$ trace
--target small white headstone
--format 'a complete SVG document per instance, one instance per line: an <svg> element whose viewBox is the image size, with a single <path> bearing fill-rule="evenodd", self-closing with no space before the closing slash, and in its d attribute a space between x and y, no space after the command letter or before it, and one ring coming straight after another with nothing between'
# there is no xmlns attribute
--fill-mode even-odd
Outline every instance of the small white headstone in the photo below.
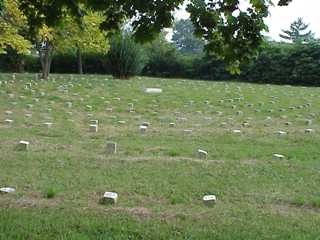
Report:
<svg viewBox="0 0 320 240"><path fill-rule="evenodd" d="M10 125L11 124L13 123L13 120L9 119L5 119L4 123L5 121L5 123Z"/></svg>
<svg viewBox="0 0 320 240"><path fill-rule="evenodd" d="M11 193L15 192L15 189L10 187L2 187L4 188L0 188L0 193Z"/></svg>
<svg viewBox="0 0 320 240"><path fill-rule="evenodd" d="M204 204L208 205L212 205L216 203L217 200L215 195L205 195L203 198L203 200Z"/></svg>
<svg viewBox="0 0 320 240"><path fill-rule="evenodd" d="M287 135L287 132L283 131L277 131L277 134L281 136L286 135Z"/></svg>
<svg viewBox="0 0 320 240"><path fill-rule="evenodd" d="M90 124L97 125L98 125L98 120L90 120Z"/></svg>
<svg viewBox="0 0 320 240"><path fill-rule="evenodd" d="M162 89L158 88L146 88L145 91L145 93L162 93Z"/></svg>
<svg viewBox="0 0 320 240"><path fill-rule="evenodd" d="M147 126L141 125L139 128L139 129L141 133L145 133L147 129Z"/></svg>
<svg viewBox="0 0 320 240"><path fill-rule="evenodd" d="M198 158L203 159L207 159L208 153L206 151L199 149L197 151Z"/></svg>
<svg viewBox="0 0 320 240"><path fill-rule="evenodd" d="M191 129L186 129L182 131L185 133L192 133L193 130Z"/></svg>
<svg viewBox="0 0 320 240"><path fill-rule="evenodd" d="M118 194L114 192L105 192L102 199L102 203L105 204L116 204L118 199Z"/></svg>
<svg viewBox="0 0 320 240"><path fill-rule="evenodd" d="M242 123L242 126L245 127L249 127L250 125L250 123L245 121L245 122Z"/></svg>
<svg viewBox="0 0 320 240"><path fill-rule="evenodd" d="M232 132L236 134L240 134L241 132L241 130L239 130L235 129L237 130L232 130Z"/></svg>
<svg viewBox="0 0 320 240"><path fill-rule="evenodd" d="M18 146L20 150L22 150L27 151L29 148L29 144L31 144L27 141L20 141Z"/></svg>
<svg viewBox="0 0 320 240"><path fill-rule="evenodd" d="M94 124L91 124L90 126L89 124L89 128L90 132L97 133L98 131L98 125Z"/></svg>
<svg viewBox="0 0 320 240"><path fill-rule="evenodd" d="M285 158L284 155L278 154L273 154L273 157L276 159L284 159Z"/></svg>
<svg viewBox="0 0 320 240"><path fill-rule="evenodd" d="M6 111L5 112L6 115L11 115L12 113L13 112L8 110Z"/></svg>
<svg viewBox="0 0 320 240"><path fill-rule="evenodd" d="M314 132L314 129L305 129L305 133L309 133L307 134L312 133Z"/></svg>

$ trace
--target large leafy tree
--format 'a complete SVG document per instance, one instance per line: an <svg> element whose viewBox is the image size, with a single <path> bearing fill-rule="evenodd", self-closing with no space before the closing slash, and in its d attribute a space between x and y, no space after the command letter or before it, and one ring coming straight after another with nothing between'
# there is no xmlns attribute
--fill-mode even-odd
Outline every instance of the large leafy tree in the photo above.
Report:
<svg viewBox="0 0 320 240"><path fill-rule="evenodd" d="M97 51L106 51L108 46L105 32L100 30L100 25L103 19L101 14L88 10L83 12L82 16L78 18L67 8L62 9L61 17L54 23L38 9L39 7L35 1L33 4L27 6L34 11L29 20L29 31L28 35L31 41L34 43L40 59L42 74L42 78L47 79L50 73L51 63L54 52L58 51L62 52L69 51L77 54L78 62L78 69L79 73L82 73L82 51L86 52ZM42 1L38 3L44 6L45 1ZM20 0L23 7L24 2Z"/></svg>
<svg viewBox="0 0 320 240"><path fill-rule="evenodd" d="M19 8L18 1L14 0L3 0L0 6L2 7L0 11L0 53L7 53L8 48L15 51L20 54L27 53L31 46L30 42L23 37L21 33L24 29L27 20Z"/></svg>
<svg viewBox="0 0 320 240"><path fill-rule="evenodd" d="M183 53L200 53L203 49L204 45L204 41L194 35L194 27L192 23L189 19L183 19L174 23L172 40L175 44L178 49Z"/></svg>
<svg viewBox="0 0 320 240"><path fill-rule="evenodd" d="M103 20L102 15L97 12L87 11L80 24L76 20L73 16L67 15L60 24L57 28L56 35L56 45L57 51L62 52L68 52L77 55L78 71L79 75L83 73L83 68L82 53L107 52L109 46L108 42L106 38L106 32L100 30L100 25Z"/></svg>
<svg viewBox="0 0 320 240"><path fill-rule="evenodd" d="M195 28L196 34L203 37L207 42L206 50L226 61L229 65L231 70L236 70L241 62L248 61L252 55L256 54L256 50L263 40L261 32L267 28L264 23L264 19L268 14L268 7L272 4L271 0L248 0L250 6L244 10L240 9L239 0L191 0L187 8ZM64 9L68 9L72 14L80 17L82 13L79 7L80 2L85 4L86 8L103 12L105 18L101 26L110 32L117 30L126 19L132 19L132 24L135 36L137 40L144 41L153 39L163 28L170 27L173 21L173 11L179 8L180 5L186 1L182 0L116 0L81 0L65 1L61 0L57 1L51 0L20 0L22 3L21 8L27 16L31 29L35 29L40 24L44 21L49 26L55 25L57 21L62 18ZM279 5L285 5L289 4L290 0L279 0Z"/></svg>
<svg viewBox="0 0 320 240"><path fill-rule="evenodd" d="M280 35L281 38L287 40L288 40L294 43L300 43L309 42L313 40L314 38L314 33L311 32L313 31L308 30L309 26L309 24L304 23L302 18L299 18L291 24L289 30L282 30L283 33L281 34Z"/></svg>
<svg viewBox="0 0 320 240"><path fill-rule="evenodd" d="M39 28L34 40L36 48L38 52L41 65L42 75L42 79L47 79L49 75L51 66L52 57L55 47L55 29L51 28L44 24Z"/></svg>

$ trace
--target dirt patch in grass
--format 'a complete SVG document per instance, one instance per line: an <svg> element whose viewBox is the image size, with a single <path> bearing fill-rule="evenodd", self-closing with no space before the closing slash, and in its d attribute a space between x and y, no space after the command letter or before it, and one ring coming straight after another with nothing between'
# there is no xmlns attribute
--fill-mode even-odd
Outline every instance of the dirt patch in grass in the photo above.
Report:
<svg viewBox="0 0 320 240"><path fill-rule="evenodd" d="M194 158L180 157L166 157L162 156L160 157L129 157L123 158L120 160L136 162L145 161L169 161L167 162L174 161L179 161L177 162L183 161L187 161L201 163L221 164L225 163L224 162L224 160L203 160Z"/></svg>
<svg viewBox="0 0 320 240"><path fill-rule="evenodd" d="M274 203L266 205L266 207L270 210L272 214L275 214L287 217L293 217L299 215L306 214L318 214L320 213L320 209L312 206L306 205L299 206L295 204L283 202L278 202L280 203Z"/></svg>
<svg viewBox="0 0 320 240"><path fill-rule="evenodd" d="M241 160L240 163L246 165L255 165L259 164L259 161L255 159L248 159L244 160Z"/></svg>
<svg viewBox="0 0 320 240"><path fill-rule="evenodd" d="M116 208L113 210L118 211L119 211L127 213L132 216L140 218L149 218L153 216L153 213L148 209L144 207L134 207L132 208Z"/></svg>
<svg viewBox="0 0 320 240"><path fill-rule="evenodd" d="M61 205L62 201L62 199L58 197L56 197L52 199L48 199L44 198L42 194L36 193L28 193L28 194L21 196L14 194L1 195L0 204L0 205L15 208L31 208L35 207L46 208L53 208Z"/></svg>

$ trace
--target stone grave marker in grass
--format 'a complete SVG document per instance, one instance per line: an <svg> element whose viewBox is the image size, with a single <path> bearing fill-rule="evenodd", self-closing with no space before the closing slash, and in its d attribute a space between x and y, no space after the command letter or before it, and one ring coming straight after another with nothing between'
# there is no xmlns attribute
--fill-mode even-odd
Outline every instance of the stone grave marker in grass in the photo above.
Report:
<svg viewBox="0 0 320 240"><path fill-rule="evenodd" d="M274 159L281 160L285 158L285 156L280 154L273 154Z"/></svg>
<svg viewBox="0 0 320 240"><path fill-rule="evenodd" d="M93 133L97 133L98 131L98 125L94 124L90 124L89 127L89 131Z"/></svg>
<svg viewBox="0 0 320 240"><path fill-rule="evenodd" d="M146 132L148 127L144 125L140 125L139 127L140 133L145 133Z"/></svg>
<svg viewBox="0 0 320 240"><path fill-rule="evenodd" d="M204 204L208 206L212 206L216 203L217 199L215 195L207 195L203 196L203 200L202 198Z"/></svg>
<svg viewBox="0 0 320 240"><path fill-rule="evenodd" d="M207 151L201 150L203 149L198 149L197 152L197 157L200 159L207 159L208 154Z"/></svg>
<svg viewBox="0 0 320 240"><path fill-rule="evenodd" d="M175 125L175 123L171 122L170 124L169 122L169 127L173 128Z"/></svg>
<svg viewBox="0 0 320 240"><path fill-rule="evenodd" d="M113 142L107 142L106 147L106 153L109 154L116 154L117 152L117 143Z"/></svg>
<svg viewBox="0 0 320 240"><path fill-rule="evenodd" d="M310 134L310 133L314 133L316 131L313 129L305 129L305 133Z"/></svg>
<svg viewBox="0 0 320 240"><path fill-rule="evenodd" d="M29 145L31 144L27 141L22 140L20 141L19 142L17 148L18 150L23 151L28 151L29 149Z"/></svg>
<svg viewBox="0 0 320 240"><path fill-rule="evenodd" d="M0 193L6 194L13 193L16 191L14 188L10 187L4 187L0 188Z"/></svg>
<svg viewBox="0 0 320 240"><path fill-rule="evenodd" d="M12 119L5 119L4 122L5 124L10 125L14 122Z"/></svg>

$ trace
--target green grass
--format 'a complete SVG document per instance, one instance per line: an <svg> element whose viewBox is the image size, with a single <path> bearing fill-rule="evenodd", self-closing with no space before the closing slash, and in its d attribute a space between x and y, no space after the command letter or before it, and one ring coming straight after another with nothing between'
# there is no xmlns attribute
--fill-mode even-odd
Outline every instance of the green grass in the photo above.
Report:
<svg viewBox="0 0 320 240"><path fill-rule="evenodd" d="M16 194L0 195L0 239L320 239L320 173L319 149L320 135L320 88L310 88L225 82L209 82L174 79L136 78L129 81L115 80L108 76L52 75L51 80L35 82L32 74L17 75L16 80L12 81L12 75L0 74L0 186L16 187ZM118 203L113 206L100 204L100 199L105 191L116 191L119 195ZM200 201L205 194L215 194L218 200L215 206L209 208ZM117 155L106 155L105 146L108 141L118 142L118 151ZM99 133L89 133L89 122L92 118L99 120ZM145 87L161 87L164 93L157 95L150 95L143 92ZM17 145L20 140L30 141L29 151L17 151ZM208 152L208 160L197 160L196 150L200 148ZM139 133L139 125L145 121L152 123L145 134ZM272 157L276 153L284 155L285 159L277 160ZM276 131L287 131L287 136L277 136ZM15 120L11 125L4 124L5 118ZM129 112L128 103L133 103L135 112ZM52 122L53 126L49 129L44 126L44 122ZM303 133L309 127L316 131L310 134ZM312 125L306 126L305 119L312 119ZM67 108L65 102L73 102L72 108ZM231 133L236 129L241 129L241 134ZM13 111L12 115L5 115L7 110ZM25 113L32 113L32 117L25 117ZM26 83L31 83L32 87L25 88ZM87 109L86 105L92 105L92 110ZM175 121L175 127L168 126ZM250 126L242 126L247 121ZM185 129L193 129L189 134ZM237 115L238 110L244 114ZM112 107L113 112L106 110Z"/></svg>

